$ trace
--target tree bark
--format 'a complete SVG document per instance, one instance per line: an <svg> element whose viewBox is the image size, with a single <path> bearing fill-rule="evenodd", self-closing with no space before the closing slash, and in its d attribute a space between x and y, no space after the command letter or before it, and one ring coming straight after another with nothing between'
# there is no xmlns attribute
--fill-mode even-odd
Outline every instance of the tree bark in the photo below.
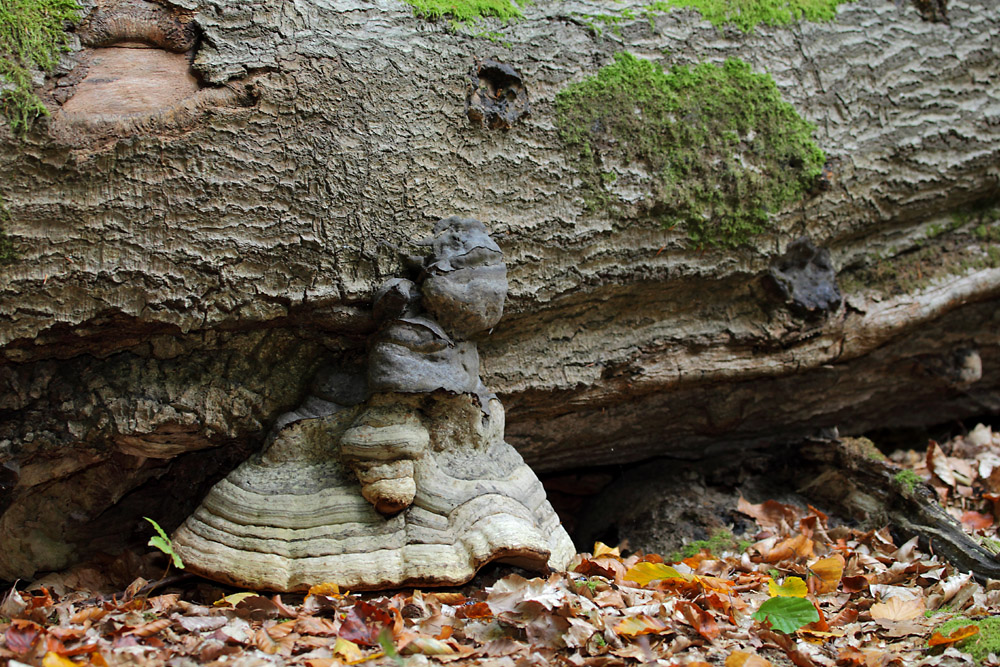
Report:
<svg viewBox="0 0 1000 667"><path fill-rule="evenodd" d="M1000 235L995 208L1000 195L1000 22L991 0L951 0L947 23L925 21L914 7L878 0L842 4L833 22L759 27L751 33L715 28L690 9L642 16L643 3L536 2L510 25L487 21L499 43L419 17L400 2L175 0L168 10L201 30L192 65L202 88L192 96L131 116L73 110L71 93L97 65L93 47L77 46L45 86L54 114L21 139L0 128L0 190L11 216L4 229L20 257L0 273L0 579L60 568L99 548L112 550L143 530L142 514L176 526L213 481L259 446L276 417L302 400L319 368L360 364L372 322L369 304L374 287L401 271L403 253L440 218L454 214L483 220L505 253L511 288L503 321L479 345L485 384L499 393L508 411L507 437L539 471L670 456L714 456L839 425L842 433L934 422L1000 410ZM558 136L553 105L558 91L593 74L622 51L666 65L739 58L773 77L783 99L817 126L814 137L829 159L829 187L773 214L774 230L738 248L692 247L683 230L595 211L583 200L579 159ZM774 292L770 270L801 235L829 251L845 303L833 313L804 317ZM505 132L466 119L466 88L473 65L488 58L518 71L532 109ZM638 16L598 35L585 16L623 13Z"/></svg>

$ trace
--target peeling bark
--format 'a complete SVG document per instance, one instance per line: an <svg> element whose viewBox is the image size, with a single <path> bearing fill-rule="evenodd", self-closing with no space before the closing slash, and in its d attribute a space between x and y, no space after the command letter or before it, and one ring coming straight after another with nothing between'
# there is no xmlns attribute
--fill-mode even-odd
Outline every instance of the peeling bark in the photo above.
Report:
<svg viewBox="0 0 1000 667"><path fill-rule="evenodd" d="M143 502L163 510L163 526L176 525L202 490L260 444L274 419L302 399L319 365L359 363L372 328L372 289L401 268L403 254L443 216L482 219L505 252L511 289L504 318L480 345L484 383L497 390L508 409L507 438L541 471L660 456L713 456L838 425L844 434L1000 410L1000 270L990 223L952 215L1000 199L1000 20L990 0L951 0L946 23L924 21L915 6L873 0L843 4L834 22L758 28L754 34L715 29L689 9L622 22L619 34L594 35L581 16L641 9L641 3L542 2L527 6L523 20L500 26L501 44L414 17L409 6L389 0L374 3L177 0L164 6L195 23L201 36L190 57L200 90L177 105L135 115L75 116L60 108L82 80L90 46L70 53L43 92L55 113L21 141L0 127L0 192L12 216L4 229L21 257L0 273L0 579L64 566L97 547L111 549L142 531ZM578 166L554 130L553 101L557 91L592 74L623 50L666 65L738 57L773 76L784 100L817 125L816 140L830 158L828 188L775 214L776 231L737 250L691 248L683 231L587 209L579 190ZM765 285L772 264L802 235L830 253L845 304L825 317L801 318ZM467 119L469 71L488 60L513 68L530 98L531 113L496 131ZM980 359L978 378L960 370L971 349ZM890 267L896 279L856 281ZM907 262L934 250L926 264Z"/></svg>

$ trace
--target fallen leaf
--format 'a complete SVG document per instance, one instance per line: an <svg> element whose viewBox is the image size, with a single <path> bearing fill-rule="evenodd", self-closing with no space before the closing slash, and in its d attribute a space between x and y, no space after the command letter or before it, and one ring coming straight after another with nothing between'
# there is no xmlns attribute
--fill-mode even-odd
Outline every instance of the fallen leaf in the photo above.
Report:
<svg viewBox="0 0 1000 667"><path fill-rule="evenodd" d="M994 521L992 516L969 510L965 512L961 515L960 521L965 528L971 531L983 530L993 525Z"/></svg>
<svg viewBox="0 0 1000 667"><path fill-rule="evenodd" d="M805 581L798 577L787 577L780 586L773 579L768 582L768 592L771 597L794 597L803 598L808 594L808 589Z"/></svg>
<svg viewBox="0 0 1000 667"><path fill-rule="evenodd" d="M981 631L977 625L968 625L956 629L946 637L942 635L938 632L934 632L928 642L928 646L932 647L934 646L954 644L955 643L976 635Z"/></svg>
<svg viewBox="0 0 1000 667"><path fill-rule="evenodd" d="M662 632L667 629L667 625L658 619L642 614L628 617L613 627L614 632L621 635L632 637L649 634L657 634Z"/></svg>
<svg viewBox="0 0 1000 667"><path fill-rule="evenodd" d="M349 664L363 659L364 655L358 644L343 638L338 638L335 643L332 649L333 654Z"/></svg>
<svg viewBox="0 0 1000 667"><path fill-rule="evenodd" d="M809 591L816 595L831 593L836 591L843 575L845 564L845 557L838 553L828 557L820 559L807 567L810 574L808 582Z"/></svg>
<svg viewBox="0 0 1000 667"><path fill-rule="evenodd" d="M771 551L765 555L765 561L769 563L778 563L787 559L807 558L813 555L813 541L803 534L799 534L782 541L775 545Z"/></svg>
<svg viewBox="0 0 1000 667"><path fill-rule="evenodd" d="M685 601L679 601L675 607L681 614L684 620L690 624L702 637L709 641L714 640L720 635L721 631L712 614L702 609L697 605L691 602Z"/></svg>
<svg viewBox="0 0 1000 667"><path fill-rule="evenodd" d="M627 570L624 576L624 580L634 582L642 586L648 585L651 581L671 579L682 579L689 582L690 577L686 577L673 567L668 565L646 562L640 562Z"/></svg>
<svg viewBox="0 0 1000 667"><path fill-rule="evenodd" d="M922 616L926 608L923 598L912 598L904 600L897 596L888 599L884 602L874 604L870 610L871 615L874 620L878 620L883 619L891 621L899 621L910 620Z"/></svg>
<svg viewBox="0 0 1000 667"><path fill-rule="evenodd" d="M777 530L781 530L783 524L786 528L792 525L798 520L799 514L798 510L790 505L783 504L773 500L769 500L759 504L752 504L747 501L741 495L737 504L737 510L752 517L763 528Z"/></svg>
<svg viewBox="0 0 1000 667"><path fill-rule="evenodd" d="M234 607L247 598L258 597L260 594L253 592L242 592L236 593L224 597L218 600L214 604L214 606L221 607Z"/></svg>
<svg viewBox="0 0 1000 667"><path fill-rule="evenodd" d="M484 602L475 602L477 603L465 604L456 608L455 613L456 618L474 619L488 618L494 616L488 604Z"/></svg>
<svg viewBox="0 0 1000 667"><path fill-rule="evenodd" d="M77 664L71 660L56 653L52 652L47 652L42 659L42 667L77 667Z"/></svg>
<svg viewBox="0 0 1000 667"><path fill-rule="evenodd" d="M773 629L786 634L791 633L805 625L819 620L819 614L812 602L804 598L790 597L774 597L763 602L758 610L751 617L760 622L768 622Z"/></svg>
<svg viewBox="0 0 1000 667"><path fill-rule="evenodd" d="M937 442L931 440L926 451L926 466L932 472L939 482L943 483L946 487L954 487L956 484L954 473L950 465L947 457Z"/></svg>
<svg viewBox="0 0 1000 667"><path fill-rule="evenodd" d="M612 548L601 542L596 542L594 546L593 555L594 558L598 558L604 556L608 556L621 558L620 548L616 547Z"/></svg>
<svg viewBox="0 0 1000 667"><path fill-rule="evenodd" d="M425 655L443 655L455 653L455 649L446 641L428 637L422 637L418 636L411 639L401 652L405 654L412 654L417 653Z"/></svg>
<svg viewBox="0 0 1000 667"><path fill-rule="evenodd" d="M5 633L5 639L6 647L15 653L23 655L31 651L39 636L43 629L40 625L31 621L22 619L13 619L10 626Z"/></svg>
<svg viewBox="0 0 1000 667"><path fill-rule="evenodd" d="M771 663L767 660L755 654L739 650L735 650L726 659L724 663L725 667L771 667Z"/></svg>
<svg viewBox="0 0 1000 667"><path fill-rule="evenodd" d="M340 628L340 637L359 645L372 647L378 645L378 636L383 628L392 626L393 622L392 616L385 610L359 599L348 612Z"/></svg>

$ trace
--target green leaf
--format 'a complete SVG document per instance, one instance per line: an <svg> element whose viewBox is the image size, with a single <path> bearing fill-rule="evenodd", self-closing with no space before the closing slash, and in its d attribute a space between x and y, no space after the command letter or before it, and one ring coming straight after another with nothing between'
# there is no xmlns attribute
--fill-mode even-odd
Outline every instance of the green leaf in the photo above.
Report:
<svg viewBox="0 0 1000 667"><path fill-rule="evenodd" d="M789 634L808 624L819 620L819 615L814 605L807 599L795 597L773 597L763 603L753 615L753 619L761 622L768 621L773 629L783 633Z"/></svg>
<svg viewBox="0 0 1000 667"><path fill-rule="evenodd" d="M150 523L159 535L150 538L147 544L159 550L170 557L175 567L179 569L184 569L184 565L180 557L174 550L171 539L159 525L158 523L147 517L143 518Z"/></svg>
<svg viewBox="0 0 1000 667"><path fill-rule="evenodd" d="M386 656L392 659L399 665L403 665L406 661L399 654L394 644L392 632L389 627L383 627L378 636L377 640Z"/></svg>

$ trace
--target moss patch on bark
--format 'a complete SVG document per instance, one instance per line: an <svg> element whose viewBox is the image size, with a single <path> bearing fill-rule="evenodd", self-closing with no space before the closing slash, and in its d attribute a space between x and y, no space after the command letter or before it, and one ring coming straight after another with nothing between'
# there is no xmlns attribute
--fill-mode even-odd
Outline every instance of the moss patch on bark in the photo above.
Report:
<svg viewBox="0 0 1000 667"><path fill-rule="evenodd" d="M33 71L50 71L58 62L60 53L67 50L68 36L65 30L67 25L79 19L79 8L74 0L0 0L0 111L8 120L15 132L24 132L37 116L48 115L48 111L35 92Z"/></svg>
<svg viewBox="0 0 1000 667"><path fill-rule="evenodd" d="M403 0L413 7L416 14L421 17L434 19L444 17L450 17L462 23L468 23L483 17L495 17L505 20L522 16L520 9L510 0Z"/></svg>
<svg viewBox="0 0 1000 667"><path fill-rule="evenodd" d="M784 25L802 20L815 21L829 21L835 17L837 6L845 2L851 2L855 0L657 0L648 7L655 11L667 11L682 7L688 7L696 10L716 27L727 25L735 26L744 32L752 32L759 24L776 25Z"/></svg>
<svg viewBox="0 0 1000 667"><path fill-rule="evenodd" d="M555 96L558 131L568 150L578 159L585 200L589 209L604 208L620 219L652 219L669 228L680 223L696 246L738 246L771 227L773 214L811 189L826 159L811 137L814 126L800 117L791 105L783 101L770 75L756 73L744 62L733 58L720 65L675 66L666 72L653 63L623 52L591 78L567 87Z"/></svg>

